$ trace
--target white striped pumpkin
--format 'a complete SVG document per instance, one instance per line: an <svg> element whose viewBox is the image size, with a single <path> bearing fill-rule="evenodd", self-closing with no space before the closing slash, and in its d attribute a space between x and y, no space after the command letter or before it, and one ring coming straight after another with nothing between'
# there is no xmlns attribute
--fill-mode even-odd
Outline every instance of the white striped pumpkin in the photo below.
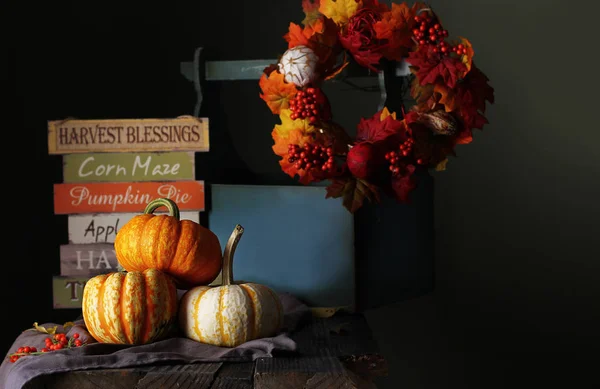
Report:
<svg viewBox="0 0 600 389"><path fill-rule="evenodd" d="M104 343L127 344L146 344L165 338L176 324L178 306L177 297L177 290L173 279L166 274L156 269L151 268L140 272L120 272L98 275L88 280L84 288L82 302L82 312L85 324L91 335L99 342Z"/></svg>
<svg viewBox="0 0 600 389"><path fill-rule="evenodd" d="M232 234L225 249L222 273L223 285L214 287L198 286L186 291L180 302L179 313L179 320L180 328L187 337L199 342L226 347L234 347L251 340L275 335L281 328L283 324L283 310L281 302L277 294L267 286L254 283L234 284L232 270L233 254L244 229L238 224Z"/></svg>

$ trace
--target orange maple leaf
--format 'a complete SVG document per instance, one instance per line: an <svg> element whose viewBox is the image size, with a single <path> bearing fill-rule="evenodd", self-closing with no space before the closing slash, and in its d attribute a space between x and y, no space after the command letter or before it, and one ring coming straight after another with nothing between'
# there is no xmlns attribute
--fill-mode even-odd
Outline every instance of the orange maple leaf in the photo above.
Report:
<svg viewBox="0 0 600 389"><path fill-rule="evenodd" d="M289 107L289 101L297 94L297 89L294 84L285 82L284 75L275 70L268 75L263 73L259 81L259 85L262 91L260 96L267 104L273 114L279 114L281 110Z"/></svg>
<svg viewBox="0 0 600 389"><path fill-rule="evenodd" d="M442 84L435 84L434 89L434 93L439 103L444 105L446 112L452 112L458 108L460 103L457 97L454 89L449 89L446 85Z"/></svg>
<svg viewBox="0 0 600 389"><path fill-rule="evenodd" d="M338 40L338 35L337 28L332 20L328 19L324 19L320 31L307 26L303 27L294 23L290 23L288 31L283 37L288 43L288 48L292 48L301 45L311 48L317 56L320 64L319 71L323 74L328 74L332 72L335 65L338 52L341 51Z"/></svg>
<svg viewBox="0 0 600 389"><path fill-rule="evenodd" d="M300 45L305 46L309 46L309 40L314 33L314 30L304 27L304 28L299 25L292 22L289 26L288 31L289 32L284 35L284 39L288 42L288 48L292 48Z"/></svg>
<svg viewBox="0 0 600 389"><path fill-rule="evenodd" d="M359 7L362 6L362 1L352 0L321 0L319 11L326 17L333 20L336 24L341 25L347 24L349 18L353 16L356 12Z"/></svg>
<svg viewBox="0 0 600 389"><path fill-rule="evenodd" d="M415 23L414 18L417 12L416 5L411 8L405 3L399 4L393 3L390 10L382 14L382 19L374 24L374 29L378 39L387 39L388 45L381 51L387 59L399 61L408 51L414 44L412 40L412 30Z"/></svg>

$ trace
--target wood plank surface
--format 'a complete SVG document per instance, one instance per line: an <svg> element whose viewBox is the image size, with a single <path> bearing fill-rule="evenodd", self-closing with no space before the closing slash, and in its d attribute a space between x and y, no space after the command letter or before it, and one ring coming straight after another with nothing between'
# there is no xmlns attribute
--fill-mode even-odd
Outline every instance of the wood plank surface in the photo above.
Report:
<svg viewBox="0 0 600 389"><path fill-rule="evenodd" d="M91 277L100 274L108 273L117 271L118 263L114 248L114 244L106 243L98 243L96 244L69 244L60 246L60 275L63 276Z"/></svg>
<svg viewBox="0 0 600 389"><path fill-rule="evenodd" d="M120 228L135 216L141 213L99 213L94 214L68 215L68 231L69 243L74 244L109 243L114 243L115 238ZM199 224L199 212L195 211L182 211L180 214L180 220L191 220ZM153 213L159 215L169 214L158 210Z"/></svg>
<svg viewBox="0 0 600 389"><path fill-rule="evenodd" d="M345 368L341 363L339 359L334 357L324 357L317 356L313 357L285 358L260 358L256 361L256 365L254 379L254 387L260 389L302 388L311 389L340 388L359 388L347 373Z"/></svg>
<svg viewBox="0 0 600 389"><path fill-rule="evenodd" d="M84 182L116 182L139 181L156 181L195 180L195 152L156 152L154 153L101 153L69 154L63 156L63 183Z"/></svg>
<svg viewBox="0 0 600 389"><path fill-rule="evenodd" d="M54 184L54 214L113 213L126 213L131 212L142 213L149 202L157 198L169 198L175 202L181 211L204 211L205 201L204 181L186 181L158 182L95 183L64 183Z"/></svg>
<svg viewBox="0 0 600 389"><path fill-rule="evenodd" d="M288 353L272 357L259 358L252 362L230 361L221 363L177 364L150 367L144 366L135 368L77 371L38 378L39 387L56 389L119 388L136 389L181 388L242 389L256 388L265 389L311 389L350 388L375 389L374 379L387 374L387 366L383 357L372 350L369 341L365 342L355 338L363 337L370 338L370 329L362 327L364 316L357 314L342 315L338 314L329 318L317 318L305 322L301 329L303 333L313 335L296 338L297 342L316 342L321 345L312 347L298 343L299 350L306 350L301 353ZM355 345L346 347L339 346L333 338L339 336L344 338L343 342ZM354 350L354 354L342 356L334 354L345 352L344 350ZM316 351L317 355L305 354ZM34 385L25 389L35 389ZM375 352L370 355L367 350Z"/></svg>
<svg viewBox="0 0 600 389"><path fill-rule="evenodd" d="M209 118L199 118L192 116L182 116L174 119L149 118L145 119L115 119L89 120L69 119L48 121L48 154L62 154L108 152L167 151L193 151L204 152L209 151Z"/></svg>
<svg viewBox="0 0 600 389"><path fill-rule="evenodd" d="M55 389L164 389L211 389L216 374L222 363L198 363L196 364L180 365L142 366L137 368L90 370L79 370L67 373L61 373L40 376L29 382L23 389L36 389L40 388Z"/></svg>
<svg viewBox="0 0 600 389"><path fill-rule="evenodd" d="M153 389L167 389L171 388L186 389L206 389L211 388L216 374L219 369L222 365L221 363L205 363L203 364L175 365L156 366L149 370L146 374L137 384L136 388Z"/></svg>

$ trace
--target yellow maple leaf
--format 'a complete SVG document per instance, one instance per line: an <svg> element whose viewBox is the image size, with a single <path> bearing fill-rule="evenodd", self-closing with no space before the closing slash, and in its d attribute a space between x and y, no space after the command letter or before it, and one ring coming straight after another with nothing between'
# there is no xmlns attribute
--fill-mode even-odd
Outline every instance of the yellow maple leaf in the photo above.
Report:
<svg viewBox="0 0 600 389"><path fill-rule="evenodd" d="M356 12L359 7L362 6L362 1L350 0L322 0L319 8L319 12L328 18L332 19L335 23L339 25L344 25L348 23L349 18L353 16Z"/></svg>
<svg viewBox="0 0 600 389"><path fill-rule="evenodd" d="M285 138L289 137L289 133L294 130L298 130L304 135L306 135L314 131L315 131L315 127L311 124L308 119L291 119L291 111L288 109L282 109L279 115L281 123L274 126L273 135L276 135L281 138Z"/></svg>
<svg viewBox="0 0 600 389"><path fill-rule="evenodd" d="M392 116L393 119L396 120L396 112L390 113L387 107L384 107L380 115L380 121L384 121L388 116Z"/></svg>

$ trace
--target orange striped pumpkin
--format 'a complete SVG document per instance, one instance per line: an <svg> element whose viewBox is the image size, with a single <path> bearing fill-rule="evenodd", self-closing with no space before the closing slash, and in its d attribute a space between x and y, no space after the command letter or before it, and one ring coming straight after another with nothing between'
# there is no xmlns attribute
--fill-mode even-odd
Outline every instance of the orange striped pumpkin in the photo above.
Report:
<svg viewBox="0 0 600 389"><path fill-rule="evenodd" d="M275 335L281 328L283 324L283 310L281 302L277 294L266 286L254 283L234 283L232 269L233 254L244 229L238 224L230 237L225 250L222 274L223 285L214 287L198 286L186 291L180 302L179 313L179 324L182 331L188 338L204 343L227 347L234 347L251 340Z"/></svg>
<svg viewBox="0 0 600 389"><path fill-rule="evenodd" d="M217 236L207 228L191 220L179 220L180 215L179 210L175 202L166 198L160 198L149 202L143 214L136 215L120 228L116 236L114 246L117 259L121 266L127 271L142 271L149 268L155 268L173 276L179 289L188 289L194 286L210 284L219 274L222 264L222 257L221 246ZM154 215L153 211L164 205L169 211L169 215Z"/></svg>
<svg viewBox="0 0 600 389"><path fill-rule="evenodd" d="M156 269L148 269L142 272L118 272L98 275L88 280L84 288L82 302L83 319L90 334L99 342L104 343L127 344L144 344L153 342L166 337L176 324L178 306L177 291L174 282L171 277Z"/></svg>

